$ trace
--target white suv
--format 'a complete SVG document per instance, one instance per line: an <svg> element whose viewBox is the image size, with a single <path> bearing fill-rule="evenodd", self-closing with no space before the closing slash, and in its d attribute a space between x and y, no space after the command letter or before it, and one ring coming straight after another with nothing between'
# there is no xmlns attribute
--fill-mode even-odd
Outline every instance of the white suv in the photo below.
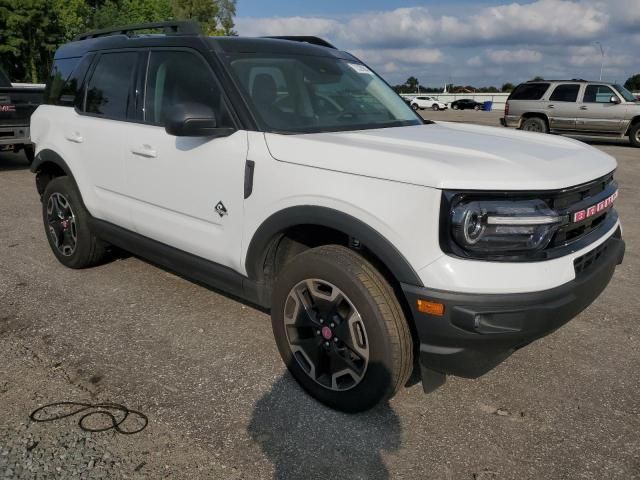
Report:
<svg viewBox="0 0 640 480"><path fill-rule="evenodd" d="M342 411L361 411L389 398L408 381L412 372L420 375L426 392L441 385L447 374L475 378L490 370L517 349L555 330L589 305L607 285L624 253L619 220L613 205L617 195L614 158L575 140L462 124L424 122L370 69L354 57L316 38L206 38L190 23L164 23L86 34L57 50L45 102L32 116L32 137L37 147L33 164L47 238L57 259L71 269L98 265L111 244L126 249L157 264L270 310L276 342L290 372L316 399ZM134 34L138 29L163 28L164 35Z"/></svg>
<svg viewBox="0 0 640 480"><path fill-rule="evenodd" d="M417 96L411 100L410 105L415 110L431 109L435 111L444 110L448 109L448 104L441 102L434 97L426 96Z"/></svg>

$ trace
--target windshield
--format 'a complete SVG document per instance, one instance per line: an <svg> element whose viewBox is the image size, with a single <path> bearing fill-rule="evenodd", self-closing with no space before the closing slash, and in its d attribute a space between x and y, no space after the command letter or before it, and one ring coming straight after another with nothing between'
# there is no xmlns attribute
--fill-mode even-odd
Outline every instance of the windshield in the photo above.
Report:
<svg viewBox="0 0 640 480"><path fill-rule="evenodd" d="M356 61L327 57L301 55L263 54L259 56L251 54L237 54L230 57L231 71L236 77L245 97L267 130L288 133L308 133L419 125L424 123L391 88L368 68Z"/></svg>
<svg viewBox="0 0 640 480"><path fill-rule="evenodd" d="M638 99L628 90L622 86L620 85L615 85L615 87L625 100L625 101L632 102L638 102Z"/></svg>

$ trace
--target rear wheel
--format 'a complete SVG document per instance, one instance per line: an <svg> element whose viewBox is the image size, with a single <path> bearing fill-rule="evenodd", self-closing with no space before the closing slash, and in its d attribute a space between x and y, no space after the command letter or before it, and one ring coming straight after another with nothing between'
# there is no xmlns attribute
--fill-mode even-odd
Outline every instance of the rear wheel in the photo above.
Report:
<svg viewBox="0 0 640 480"><path fill-rule="evenodd" d="M542 133L548 133L548 128L546 123L543 118L537 117L531 117L524 120L521 127L522 130L526 131Z"/></svg>
<svg viewBox="0 0 640 480"><path fill-rule="evenodd" d="M272 324L275 337L281 356L293 376L308 393L321 402L335 409L347 412L356 412L366 410L392 397L407 381L413 364L413 354L411 336L403 312L391 287L381 274L363 258L347 248L331 245L308 250L294 258L278 277L273 294L272 309Z"/></svg>
<svg viewBox="0 0 640 480"><path fill-rule="evenodd" d="M81 196L74 183L68 176L53 178L46 187L42 199L42 211L45 230L51 248L54 254L63 265L75 269L93 266L101 262L106 252L106 244L95 236L91 229L89 222L90 217L81 200Z"/></svg>
<svg viewBox="0 0 640 480"><path fill-rule="evenodd" d="M637 122L637 123L631 126L629 133L629 137L631 145L635 147L640 147L640 122Z"/></svg>
<svg viewBox="0 0 640 480"><path fill-rule="evenodd" d="M437 104L433 104L432 106L432 110L434 111L438 111L439 110L439 106Z"/></svg>
<svg viewBox="0 0 640 480"><path fill-rule="evenodd" d="M459 106L457 104L453 104L455 105L452 105L452 109L457 110L459 109Z"/></svg>
<svg viewBox="0 0 640 480"><path fill-rule="evenodd" d="M474 108L474 110L479 111L480 109L480 105L476 105L472 108Z"/></svg>
<svg viewBox="0 0 640 480"><path fill-rule="evenodd" d="M419 106L415 103L411 105L411 107L414 111L418 111L419 110Z"/></svg>

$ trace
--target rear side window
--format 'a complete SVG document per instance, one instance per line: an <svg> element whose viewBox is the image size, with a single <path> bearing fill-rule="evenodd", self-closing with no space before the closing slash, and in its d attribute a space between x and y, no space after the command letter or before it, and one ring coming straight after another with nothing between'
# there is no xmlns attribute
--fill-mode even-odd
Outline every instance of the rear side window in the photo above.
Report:
<svg viewBox="0 0 640 480"><path fill-rule="evenodd" d="M509 98L511 100L537 100L541 99L547 90L550 84L548 83L525 83L519 85L511 94Z"/></svg>
<svg viewBox="0 0 640 480"><path fill-rule="evenodd" d="M559 84L554 90L550 98L550 101L569 102L576 102L580 88L580 85L576 84Z"/></svg>
<svg viewBox="0 0 640 480"><path fill-rule="evenodd" d="M82 96L81 90L83 81L93 57L92 55L88 55L83 58L56 59L45 90L44 104L64 106L81 106Z"/></svg>
<svg viewBox="0 0 640 480"><path fill-rule="evenodd" d="M228 113L224 106L222 92L209 68L201 58L193 53L182 51L157 51L153 50L150 54L145 92L144 111L145 122L157 125L164 125L167 109L173 104L194 103L206 105L212 108L216 116L218 126L222 127L233 126Z"/></svg>
<svg viewBox="0 0 640 480"><path fill-rule="evenodd" d="M617 97L611 88L607 86L603 85L587 85L585 92L583 102L588 103L610 103L611 98L612 96Z"/></svg>
<svg viewBox="0 0 640 480"><path fill-rule="evenodd" d="M130 101L130 91L138 53L130 52L102 53L98 61L87 87L86 96L86 113L97 115L112 119L123 120L127 118L127 112Z"/></svg>

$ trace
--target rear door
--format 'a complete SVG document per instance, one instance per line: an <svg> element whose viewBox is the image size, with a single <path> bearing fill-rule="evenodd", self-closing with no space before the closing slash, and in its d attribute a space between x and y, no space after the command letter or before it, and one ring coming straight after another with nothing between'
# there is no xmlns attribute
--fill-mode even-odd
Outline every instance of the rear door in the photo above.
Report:
<svg viewBox="0 0 640 480"><path fill-rule="evenodd" d="M131 126L130 120L134 107L134 82L136 68L140 54L136 49L100 53L95 57L78 110L79 114L60 127L66 144L83 163L88 177L83 183L90 185L93 190L91 213L95 217L126 228L132 228L132 224L128 200L126 196L124 164L125 158L125 146L123 141Z"/></svg>
<svg viewBox="0 0 640 480"><path fill-rule="evenodd" d="M607 85L597 84L590 84L586 86L582 100L577 111L576 129L583 132L610 133L618 132L622 129L626 111L626 107L623 101L613 89ZM611 101L612 97L618 99L617 103Z"/></svg>
<svg viewBox="0 0 640 480"><path fill-rule="evenodd" d="M126 149L127 195L129 199L136 231L142 235L178 249L240 271L241 238L244 209L244 175L248 144L247 131L236 131L231 136L217 138L199 137L178 137L170 135L165 131L166 111L176 104L202 104L211 107L216 116L218 127L234 127L235 123L231 115L226 98L209 63L195 49L151 49L146 60L146 79L142 87L144 94L139 122L131 126L122 138Z"/></svg>
<svg viewBox="0 0 640 480"><path fill-rule="evenodd" d="M559 83L552 89L546 106L546 110L549 121L550 128L554 130L574 130L576 125L577 102L582 86L580 83Z"/></svg>

